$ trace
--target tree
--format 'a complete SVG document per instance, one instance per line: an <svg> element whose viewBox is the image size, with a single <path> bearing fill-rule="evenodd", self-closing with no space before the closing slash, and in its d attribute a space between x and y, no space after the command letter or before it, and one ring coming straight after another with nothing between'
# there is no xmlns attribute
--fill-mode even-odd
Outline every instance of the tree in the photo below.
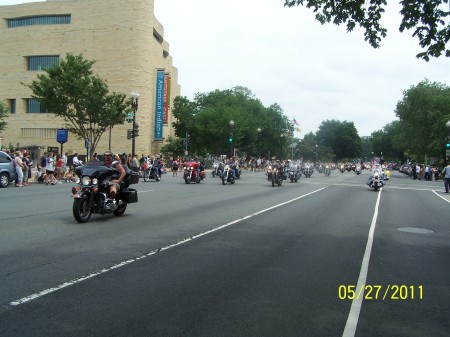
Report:
<svg viewBox="0 0 450 337"><path fill-rule="evenodd" d="M345 159L355 158L361 156L361 139L353 122L343 121L344 122L334 120L327 120L322 122L316 135L318 144L330 148L330 152L334 154L337 161Z"/></svg>
<svg viewBox="0 0 450 337"><path fill-rule="evenodd" d="M4 102L0 101L0 131L4 131L7 125L7 124L4 120L8 115L8 110L7 106Z"/></svg>
<svg viewBox="0 0 450 337"><path fill-rule="evenodd" d="M446 122L450 120L450 88L443 84L424 80L417 85L411 87L403 93L403 99L397 103L395 112L399 120L399 125L396 132L395 143L405 150L405 155L413 159L422 161L428 156L439 158L443 158L444 154L443 149L443 144L447 134Z"/></svg>
<svg viewBox="0 0 450 337"><path fill-rule="evenodd" d="M399 29L402 33L406 30L414 30L412 36L419 38L419 44L425 51L418 53L416 57L421 58L427 61L433 57L439 57L444 53L445 57L450 57L450 50L445 46L450 38L450 26L448 23L448 18L450 14L448 7L449 0L411 0L400 2L403 7L401 11L402 19ZM352 32L357 24L364 30L365 40L369 42L372 47L379 48L381 39L386 37L387 30L380 25L380 20L385 10L387 0L362 0L346 1L324 0L285 0L285 6L290 7L306 4L306 8L312 8L315 13L316 20L323 24L332 22L337 25L346 24L348 32Z"/></svg>
<svg viewBox="0 0 450 337"><path fill-rule="evenodd" d="M85 60L81 54L77 56L67 54L66 59L45 70L45 74L39 74L29 87L33 92L32 97L39 100L42 107L65 120L67 129L76 135L77 139L83 139L89 142L91 156L95 152L95 148L104 132L115 125L124 123L126 114L130 107L130 101L126 102L126 95L118 93L109 94L109 90L105 81L93 74L92 67L95 61Z"/></svg>
<svg viewBox="0 0 450 337"><path fill-rule="evenodd" d="M229 154L231 149L235 148L239 150L240 155L245 154L255 156L260 154L280 153L286 144L287 139L279 136L292 134L293 129L292 124L284 114L280 106L276 104L266 107L246 88L238 86L227 90L217 90L207 93L196 93L193 103L185 97L175 97L172 112L175 118L173 125L177 137L185 138L187 132L192 140L188 152L202 155L209 153L218 155ZM229 141L230 133L233 133L232 142ZM230 125L230 120L234 120L234 126Z"/></svg>

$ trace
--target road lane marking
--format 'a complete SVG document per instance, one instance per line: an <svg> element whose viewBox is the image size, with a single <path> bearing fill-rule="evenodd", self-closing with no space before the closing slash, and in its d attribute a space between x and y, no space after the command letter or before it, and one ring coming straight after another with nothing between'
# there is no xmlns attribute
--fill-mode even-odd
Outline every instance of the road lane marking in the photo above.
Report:
<svg viewBox="0 0 450 337"><path fill-rule="evenodd" d="M154 255L159 252L165 251L204 236L225 228L258 215L293 202L323 190L325 187L322 188L289 200L254 213L232 221L220 226L184 239L172 244L151 251L138 257L132 258L109 267L105 268L84 276L65 282L54 287L46 289L14 301L10 302L8 306L17 306L38 298L76 284L119 268Z"/></svg>
<svg viewBox="0 0 450 337"><path fill-rule="evenodd" d="M432 192L445 201L449 203L450 203L450 200L449 200L443 196L439 194L434 190Z"/></svg>
<svg viewBox="0 0 450 337"><path fill-rule="evenodd" d="M365 251L361 267L356 289L363 287L366 283L368 271L370 257L373 244L374 234L378 213L379 206L381 195L383 188L381 188L378 195L372 220ZM353 299L348 318L345 327L342 337L354 337L355 335L357 325L364 296L364 291L363 289L361 298L359 297Z"/></svg>

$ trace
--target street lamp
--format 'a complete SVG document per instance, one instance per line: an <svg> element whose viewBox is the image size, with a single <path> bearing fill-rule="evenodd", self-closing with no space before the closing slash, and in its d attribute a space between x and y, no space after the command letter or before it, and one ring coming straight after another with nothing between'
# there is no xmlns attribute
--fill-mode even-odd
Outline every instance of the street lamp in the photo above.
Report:
<svg viewBox="0 0 450 337"><path fill-rule="evenodd" d="M281 138L281 154L280 159L282 162L283 158L283 143L285 134L284 136L283 132L280 136Z"/></svg>
<svg viewBox="0 0 450 337"><path fill-rule="evenodd" d="M233 157L233 129L235 122L232 120L230 120L229 125L230 125L230 129L231 129L229 141L230 143L230 158Z"/></svg>
<svg viewBox="0 0 450 337"><path fill-rule="evenodd" d="M318 156L318 145L317 144L315 145L316 149L316 153L315 151L316 158L315 162L317 166Z"/></svg>
<svg viewBox="0 0 450 337"><path fill-rule="evenodd" d="M258 127L257 129L258 143L258 157L260 157L260 136L262 129Z"/></svg>
<svg viewBox="0 0 450 337"><path fill-rule="evenodd" d="M132 158L134 158L135 152L135 142L136 136L138 136L136 120L136 116L138 108L138 103L139 93L134 91L131 93L132 101L133 116L132 129Z"/></svg>

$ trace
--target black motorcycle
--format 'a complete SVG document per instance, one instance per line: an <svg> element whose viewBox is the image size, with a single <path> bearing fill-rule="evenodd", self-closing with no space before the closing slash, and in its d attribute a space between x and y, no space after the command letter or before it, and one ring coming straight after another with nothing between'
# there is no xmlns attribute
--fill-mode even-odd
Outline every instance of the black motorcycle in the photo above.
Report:
<svg viewBox="0 0 450 337"><path fill-rule="evenodd" d="M115 169L104 166L102 162L97 161L87 162L84 166L77 167L74 171L79 178L79 183L71 189L74 200L73 205L73 214L75 219L81 223L86 223L90 218L92 214L113 214L117 216L124 214L128 203L133 203L138 202L137 191L129 187L129 185L138 183L139 179L139 174L124 167L126 171L126 175L124 179L120 184L120 188L115 198L112 202L108 199L108 195L109 181L119 178L119 172Z"/></svg>
<svg viewBox="0 0 450 337"><path fill-rule="evenodd" d="M161 180L161 176L159 173L160 169L159 164L158 164L154 163L156 164L150 165L147 167L148 168L144 170L144 174L143 177L145 182L147 182L154 178L155 181L159 181Z"/></svg>
<svg viewBox="0 0 450 337"><path fill-rule="evenodd" d="M285 175L284 168L281 166L269 166L268 168L267 177L268 181L271 181L272 187L276 186L274 185L281 186L283 181L287 179L287 176Z"/></svg>

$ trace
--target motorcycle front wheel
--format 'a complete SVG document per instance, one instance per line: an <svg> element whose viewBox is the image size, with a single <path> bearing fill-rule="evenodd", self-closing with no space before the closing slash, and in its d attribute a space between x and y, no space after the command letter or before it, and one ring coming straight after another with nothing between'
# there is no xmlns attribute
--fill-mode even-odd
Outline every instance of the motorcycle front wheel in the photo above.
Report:
<svg viewBox="0 0 450 337"><path fill-rule="evenodd" d="M73 215L76 220L80 223L84 223L88 222L90 218L92 213L92 209L89 206L89 199L87 198L76 198L75 200L74 198L73 209Z"/></svg>
<svg viewBox="0 0 450 337"><path fill-rule="evenodd" d="M272 174L272 179L271 184L272 182L272 187L275 187L276 177L276 175L274 174Z"/></svg>
<svg viewBox="0 0 450 337"><path fill-rule="evenodd" d="M144 181L147 182L150 180L149 175L149 170L145 170L144 173Z"/></svg>
<svg viewBox="0 0 450 337"><path fill-rule="evenodd" d="M222 176L222 184L225 185L226 185L226 180L224 176Z"/></svg>
<svg viewBox="0 0 450 337"><path fill-rule="evenodd" d="M186 177L185 179L185 183L188 184L190 184L190 178Z"/></svg>
<svg viewBox="0 0 450 337"><path fill-rule="evenodd" d="M119 204L118 208L112 213L116 216L120 216L123 215L126 210L127 206L127 203L121 203L123 204Z"/></svg>

